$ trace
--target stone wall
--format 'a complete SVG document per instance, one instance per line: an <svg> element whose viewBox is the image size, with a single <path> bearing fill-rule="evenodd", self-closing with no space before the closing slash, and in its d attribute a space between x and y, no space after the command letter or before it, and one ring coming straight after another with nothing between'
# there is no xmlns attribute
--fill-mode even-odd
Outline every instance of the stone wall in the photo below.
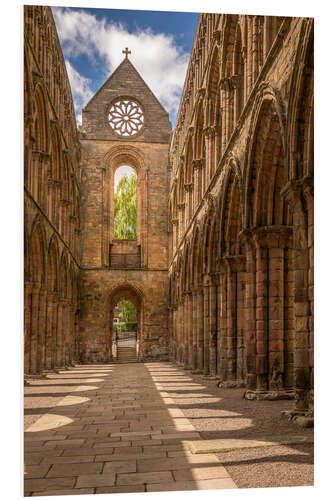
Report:
<svg viewBox="0 0 333 500"><path fill-rule="evenodd" d="M78 331L79 226L80 197L79 178L79 168L80 150L69 81L50 7L24 6L24 260L24 374L35 374L43 371L71 364L79 359L80 341Z"/></svg>
<svg viewBox="0 0 333 500"><path fill-rule="evenodd" d="M199 20L170 152L172 168L169 201L169 271L171 312L169 317L174 359L190 368L218 378L221 384L229 386L244 385L251 391L250 398L274 392L277 397L290 397L296 391L297 411L312 411L313 383L313 125L313 19L201 14Z"/></svg>

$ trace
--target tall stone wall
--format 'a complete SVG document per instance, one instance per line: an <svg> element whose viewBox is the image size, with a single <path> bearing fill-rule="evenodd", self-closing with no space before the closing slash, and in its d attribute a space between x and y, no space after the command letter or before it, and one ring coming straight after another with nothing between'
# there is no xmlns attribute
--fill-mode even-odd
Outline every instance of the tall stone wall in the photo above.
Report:
<svg viewBox="0 0 333 500"><path fill-rule="evenodd" d="M188 367L216 377L226 386L242 385L248 387L248 397L296 397L296 412L312 412L313 382L313 19L201 14L199 20L176 124L170 149L170 160L172 165L169 201L169 247L170 314L169 319L174 359Z"/></svg>
<svg viewBox="0 0 333 500"><path fill-rule="evenodd" d="M24 259L24 373L29 375L71 364L80 359L80 342L78 328L79 231L80 192L79 183L79 169L80 149L70 87L56 30L50 8L39 6L24 6Z"/></svg>

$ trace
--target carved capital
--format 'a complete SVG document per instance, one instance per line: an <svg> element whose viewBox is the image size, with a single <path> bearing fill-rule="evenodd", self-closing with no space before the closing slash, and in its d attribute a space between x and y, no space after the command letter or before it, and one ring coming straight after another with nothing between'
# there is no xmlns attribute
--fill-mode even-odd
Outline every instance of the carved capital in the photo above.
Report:
<svg viewBox="0 0 333 500"><path fill-rule="evenodd" d="M293 211L297 208L297 206L301 204L302 186L300 182L295 180L293 181L289 181L284 187L281 191L281 195L285 198L287 202L290 206Z"/></svg>
<svg viewBox="0 0 333 500"><path fill-rule="evenodd" d="M252 229L253 239L256 245L256 246L270 248L292 248L292 241L293 231L291 226L265 226Z"/></svg>
<svg viewBox="0 0 333 500"><path fill-rule="evenodd" d="M230 85L232 89L236 89L241 86L243 76L241 75L233 75L230 79Z"/></svg>
<svg viewBox="0 0 333 500"><path fill-rule="evenodd" d="M203 129L203 131L204 133L207 138L211 138L215 137L216 131L214 126L208 126Z"/></svg>
<svg viewBox="0 0 333 500"><path fill-rule="evenodd" d="M224 255L221 261L225 268L230 272L240 272L245 271L246 267L246 260L245 256L241 255Z"/></svg>
<svg viewBox="0 0 333 500"><path fill-rule="evenodd" d="M213 32L213 40L216 41L216 42L219 46L221 42L221 32L220 30L216 30L214 31Z"/></svg>
<svg viewBox="0 0 333 500"><path fill-rule="evenodd" d="M192 159L192 164L194 169L197 170L201 169L203 166L203 160L201 159L194 159L193 161Z"/></svg>
<svg viewBox="0 0 333 500"><path fill-rule="evenodd" d="M230 91L232 88L232 86L229 78L225 77L226 78L221 78L219 81L219 85L220 89L227 91Z"/></svg>
<svg viewBox="0 0 333 500"><path fill-rule="evenodd" d="M206 88L202 87L200 88L198 88L197 93L198 97L204 97L206 93Z"/></svg>
<svg viewBox="0 0 333 500"><path fill-rule="evenodd" d="M70 201L66 199L61 199L60 201L62 205L62 206L67 207L70 205Z"/></svg>

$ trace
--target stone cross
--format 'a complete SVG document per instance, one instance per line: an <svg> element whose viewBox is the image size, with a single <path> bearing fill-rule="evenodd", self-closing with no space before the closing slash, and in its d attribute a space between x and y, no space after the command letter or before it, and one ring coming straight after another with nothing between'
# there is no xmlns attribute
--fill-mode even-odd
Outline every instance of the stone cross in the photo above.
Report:
<svg viewBox="0 0 333 500"><path fill-rule="evenodd" d="M123 54L124 52L126 59L128 58L128 54L131 54L131 50L130 52L126 46L125 50L122 51Z"/></svg>

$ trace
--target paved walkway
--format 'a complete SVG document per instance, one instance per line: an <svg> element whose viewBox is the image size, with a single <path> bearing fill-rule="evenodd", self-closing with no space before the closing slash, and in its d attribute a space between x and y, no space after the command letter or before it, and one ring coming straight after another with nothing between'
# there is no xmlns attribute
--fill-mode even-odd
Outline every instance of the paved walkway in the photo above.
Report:
<svg viewBox="0 0 333 500"><path fill-rule="evenodd" d="M237 488L236 484L223 463L223 453L218 453L226 444L225 438L219 447L216 438L221 438L220 434L205 436L200 427L201 417L196 424L196 408L200 408L200 404L218 404L219 410L223 412L223 401L211 392L203 380L193 376L169 363L86 365L48 375L46 379L34 380L25 389L25 474L24 487L26 496L70 494L81 494ZM244 447L244 439L235 440L236 433L233 437L232 450ZM218 428L223 433L226 421L225 415L219 418ZM211 418L209 412L215 410L203 409L202 418ZM303 439L304 435L300 434L293 439Z"/></svg>

